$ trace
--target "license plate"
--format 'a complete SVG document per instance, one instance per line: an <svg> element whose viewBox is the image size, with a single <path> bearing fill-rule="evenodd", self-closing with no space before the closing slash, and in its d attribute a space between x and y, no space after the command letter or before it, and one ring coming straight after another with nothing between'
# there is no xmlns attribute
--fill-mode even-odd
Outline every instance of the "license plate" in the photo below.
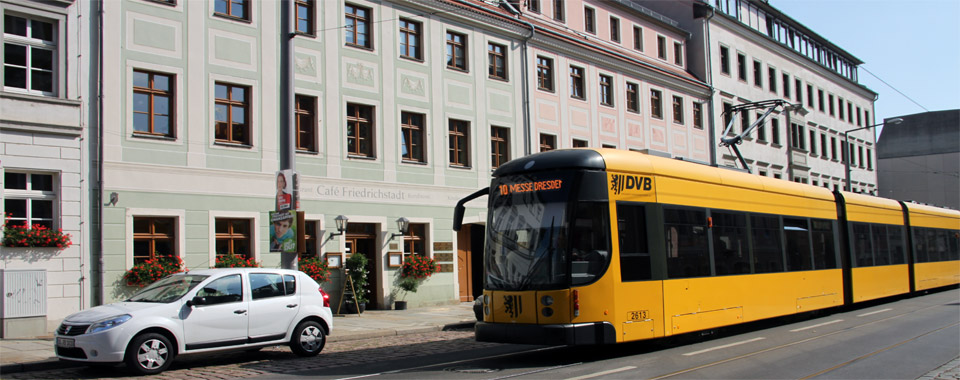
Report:
<svg viewBox="0 0 960 380"><path fill-rule="evenodd" d="M75 340L70 338L57 338L56 340L56 344L58 347L69 348L74 348L75 346Z"/></svg>

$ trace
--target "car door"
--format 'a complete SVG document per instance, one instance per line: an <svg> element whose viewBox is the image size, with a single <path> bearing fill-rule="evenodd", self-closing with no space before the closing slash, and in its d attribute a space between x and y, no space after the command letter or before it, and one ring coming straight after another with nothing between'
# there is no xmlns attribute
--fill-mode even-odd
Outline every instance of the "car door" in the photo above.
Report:
<svg viewBox="0 0 960 380"><path fill-rule="evenodd" d="M249 336L252 342L258 342L278 340L283 338L299 312L300 299L295 276L272 272L250 273L251 295L249 329Z"/></svg>
<svg viewBox="0 0 960 380"><path fill-rule="evenodd" d="M196 293L196 297L202 297L202 302L191 307L183 319L184 337L186 348L188 350L238 345L246 343L249 317L249 303L244 296L242 278L240 274L230 274L213 280L203 285Z"/></svg>

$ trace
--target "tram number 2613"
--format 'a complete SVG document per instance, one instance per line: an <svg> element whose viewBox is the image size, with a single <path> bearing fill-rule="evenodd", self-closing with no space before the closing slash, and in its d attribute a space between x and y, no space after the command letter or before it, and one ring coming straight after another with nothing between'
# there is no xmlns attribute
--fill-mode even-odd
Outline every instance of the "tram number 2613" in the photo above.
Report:
<svg viewBox="0 0 960 380"><path fill-rule="evenodd" d="M632 311L628 312L628 316L627 319L633 321L639 321L648 319L648 310L642 310L640 311Z"/></svg>

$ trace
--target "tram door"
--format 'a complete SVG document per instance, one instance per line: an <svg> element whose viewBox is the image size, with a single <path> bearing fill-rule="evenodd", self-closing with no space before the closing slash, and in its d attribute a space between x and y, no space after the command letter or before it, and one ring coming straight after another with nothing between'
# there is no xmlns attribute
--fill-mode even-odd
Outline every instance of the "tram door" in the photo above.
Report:
<svg viewBox="0 0 960 380"><path fill-rule="evenodd" d="M378 282L381 255L377 243L376 225L365 223L349 223L346 235L346 252L352 255L354 253L362 253L368 260L367 267L367 285L363 291L367 291L368 299L367 309L381 309L380 296L377 291L379 288Z"/></svg>

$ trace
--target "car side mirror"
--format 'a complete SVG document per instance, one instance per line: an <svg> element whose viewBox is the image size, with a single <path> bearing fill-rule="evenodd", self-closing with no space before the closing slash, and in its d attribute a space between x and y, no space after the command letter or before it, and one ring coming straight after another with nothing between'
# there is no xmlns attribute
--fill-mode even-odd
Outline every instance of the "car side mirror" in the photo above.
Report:
<svg viewBox="0 0 960 380"><path fill-rule="evenodd" d="M187 301L186 304L189 307L198 306L207 304L207 301L205 297L201 297L197 296L198 297L193 297L192 299Z"/></svg>

